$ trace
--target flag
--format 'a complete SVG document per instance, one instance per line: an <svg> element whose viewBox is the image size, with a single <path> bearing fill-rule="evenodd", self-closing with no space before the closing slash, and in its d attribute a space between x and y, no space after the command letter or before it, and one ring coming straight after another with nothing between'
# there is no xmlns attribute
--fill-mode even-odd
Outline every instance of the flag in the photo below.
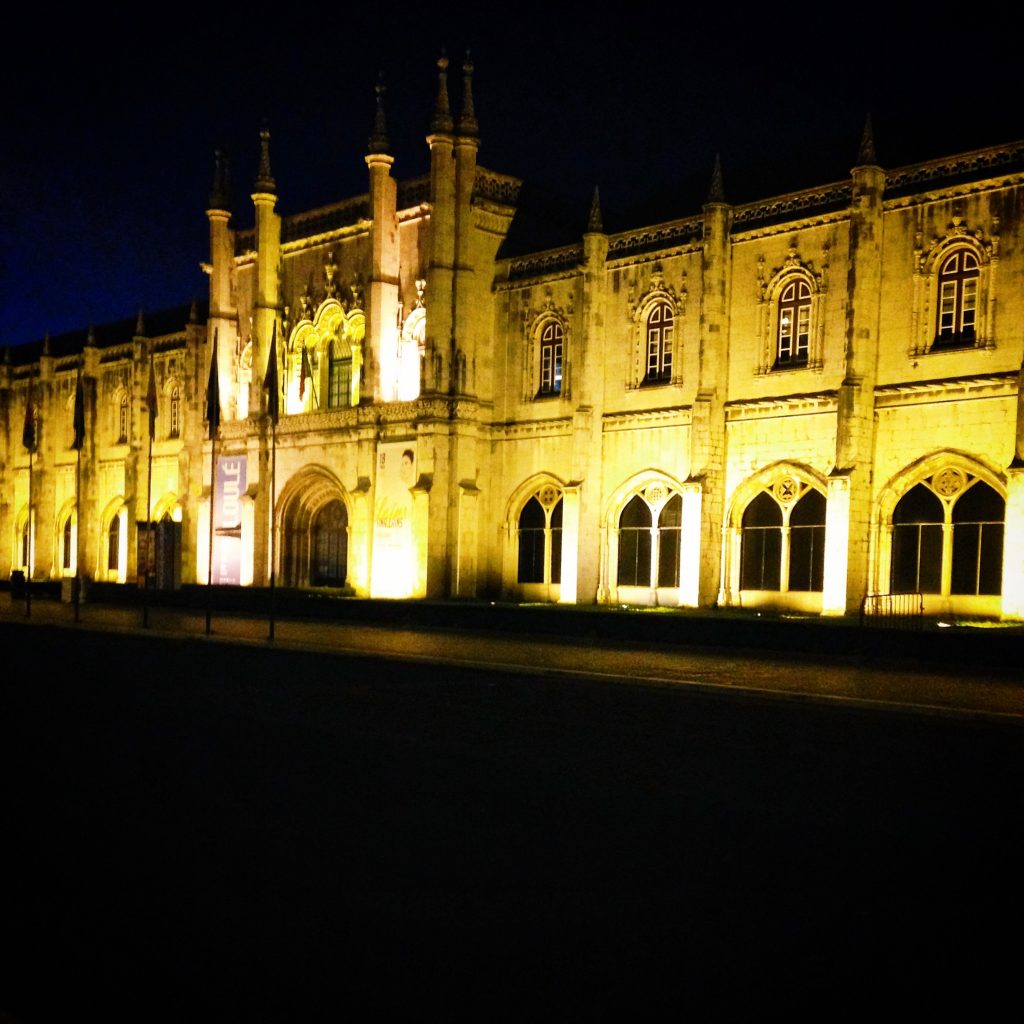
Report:
<svg viewBox="0 0 1024 1024"><path fill-rule="evenodd" d="M36 447L36 430L33 399L32 378L30 377L29 382L26 406L26 411L22 437L23 445L29 452L34 452Z"/></svg>
<svg viewBox="0 0 1024 1024"><path fill-rule="evenodd" d="M149 439L154 441L156 432L157 404L157 395L153 355L151 352L148 383L146 395L146 401L149 419Z"/></svg>
<svg viewBox="0 0 1024 1024"><path fill-rule="evenodd" d="M305 345L301 345L301 364L299 394L300 401L304 396L306 380L309 379L311 382L313 376L308 357L307 351Z"/></svg>
<svg viewBox="0 0 1024 1024"><path fill-rule="evenodd" d="M266 371L264 379L264 387L267 392L267 412L271 419L272 423L276 426L279 420L280 391L279 384L276 345L276 319L272 329L272 335Z"/></svg>
<svg viewBox="0 0 1024 1024"><path fill-rule="evenodd" d="M84 443L85 433L84 390L81 371L81 366L79 366L74 400L73 417L73 439L72 448L80 451Z"/></svg>
<svg viewBox="0 0 1024 1024"><path fill-rule="evenodd" d="M209 439L213 439L218 435L220 419L220 407L219 388L217 332L215 329L207 391L207 413L206 417L209 428Z"/></svg>

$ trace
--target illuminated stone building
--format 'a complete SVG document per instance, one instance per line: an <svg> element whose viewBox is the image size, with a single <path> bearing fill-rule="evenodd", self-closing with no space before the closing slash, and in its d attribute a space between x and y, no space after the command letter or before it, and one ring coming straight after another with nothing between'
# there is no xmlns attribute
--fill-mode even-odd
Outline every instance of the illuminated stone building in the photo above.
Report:
<svg viewBox="0 0 1024 1024"><path fill-rule="evenodd" d="M535 252L513 244L521 181L480 166L468 67L463 69L458 116L449 109L447 71L440 68L427 177L396 181L380 98L367 156L368 192L324 208L282 218L264 132L251 229L233 227L221 162L210 201L209 304L199 309L8 351L0 375L3 416L0 572L31 568L34 579L72 575L80 550L85 577L136 583L138 523L151 516L181 523L180 574L184 582L207 580L211 449L204 418L211 353L216 350L222 419L217 448L220 496L233 510L215 516L214 582L267 583L273 551L280 586L341 588L370 597L490 598L635 605L772 607L833 615L855 613L865 593L920 592L928 612L1024 618L1024 290L1024 142L891 170L878 166L868 131L849 179L763 201L730 206L716 165L707 202L689 217L608 234L595 193L590 219L574 244ZM81 545L74 498L78 453L69 446L79 363L85 382L87 431L81 458ZM34 530L29 544L28 461L20 436L31 381L41 431L33 472ZM263 383L272 340L279 360L281 416L273 431ZM150 483L146 395L151 353L159 397Z"/></svg>

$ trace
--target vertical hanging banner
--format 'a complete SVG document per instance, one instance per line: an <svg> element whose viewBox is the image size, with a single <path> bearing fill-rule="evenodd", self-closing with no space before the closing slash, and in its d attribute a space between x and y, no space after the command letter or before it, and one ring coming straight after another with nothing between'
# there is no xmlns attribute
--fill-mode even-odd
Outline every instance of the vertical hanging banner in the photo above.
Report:
<svg viewBox="0 0 1024 1024"><path fill-rule="evenodd" d="M246 455L233 456L219 456L217 460L214 522L213 583L220 585L239 585L241 577L242 545L242 497L246 489Z"/></svg>
<svg viewBox="0 0 1024 1024"><path fill-rule="evenodd" d="M406 598L414 593L416 570L412 517L412 488L416 481L416 442L379 443L377 451L373 539L373 557L371 593L374 597Z"/></svg>

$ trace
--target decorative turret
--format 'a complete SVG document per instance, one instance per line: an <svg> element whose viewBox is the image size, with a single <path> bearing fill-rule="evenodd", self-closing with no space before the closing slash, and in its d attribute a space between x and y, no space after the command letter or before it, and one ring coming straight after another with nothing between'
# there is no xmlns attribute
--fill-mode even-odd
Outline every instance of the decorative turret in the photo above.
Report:
<svg viewBox="0 0 1024 1024"><path fill-rule="evenodd" d="M857 167L874 166L878 166L873 135L872 123L870 112L866 116L864 128L857 160Z"/></svg>
<svg viewBox="0 0 1024 1024"><path fill-rule="evenodd" d="M375 89L376 97L376 107L373 127L368 146L369 154L386 154L390 147L387 133L383 99L386 90L382 72L378 77L378 81Z"/></svg>
<svg viewBox="0 0 1024 1024"><path fill-rule="evenodd" d="M720 155L716 153L715 161L712 174L706 205L715 204L724 204L725 200L723 179Z"/></svg>
<svg viewBox="0 0 1024 1024"><path fill-rule="evenodd" d="M472 81L473 65L470 59L470 54L467 50L463 68L463 89L462 106L458 126L458 133L463 136L474 137L478 136L478 124L475 117L472 93Z"/></svg>
<svg viewBox="0 0 1024 1024"><path fill-rule="evenodd" d="M450 111L447 83L447 70L449 62L447 57L442 50L442 56L437 60L438 73L438 87L433 118L431 124L431 132L449 134L453 131L453 122Z"/></svg>
<svg viewBox="0 0 1024 1024"><path fill-rule="evenodd" d="M599 190L596 185L595 187L588 219L587 230L588 234L603 233L603 222L600 204L599 194Z"/></svg>
<svg viewBox="0 0 1024 1024"><path fill-rule="evenodd" d="M143 311L141 307L138 312L134 336L137 338L144 338L146 337Z"/></svg>
<svg viewBox="0 0 1024 1024"><path fill-rule="evenodd" d="M212 210L230 211L230 191L228 158L220 149L216 149L214 155L214 178L208 202L208 208Z"/></svg>
<svg viewBox="0 0 1024 1024"><path fill-rule="evenodd" d="M276 195L276 183L271 171L269 151L270 137L269 129L265 125L260 132L260 156L258 172L254 185L254 192L272 195Z"/></svg>

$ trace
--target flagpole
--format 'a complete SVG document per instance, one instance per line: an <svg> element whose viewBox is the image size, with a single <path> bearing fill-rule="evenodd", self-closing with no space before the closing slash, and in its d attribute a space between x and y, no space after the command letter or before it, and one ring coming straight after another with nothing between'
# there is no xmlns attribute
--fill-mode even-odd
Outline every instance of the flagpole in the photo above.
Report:
<svg viewBox="0 0 1024 1024"><path fill-rule="evenodd" d="M147 525L149 541L148 546L143 587L143 627L149 628L149 572L151 565L155 570L155 547L154 526L152 514L152 489L153 443L155 431L156 405L155 376L152 346L150 352L150 367L147 391L147 409L149 428L147 488Z"/></svg>
<svg viewBox="0 0 1024 1024"><path fill-rule="evenodd" d="M26 617L31 617L31 583L33 556L33 507L32 502L33 458L36 441L36 429L33 404L32 374L30 370L28 389L25 426L23 430L23 444L29 450L28 503L26 570L25 590L26 602Z"/></svg>
<svg viewBox="0 0 1024 1024"><path fill-rule="evenodd" d="M276 513L276 417L272 417L272 469L271 492L270 549L270 607L269 640L273 641L275 637L275 590L276 568L275 535Z"/></svg>
<svg viewBox="0 0 1024 1024"><path fill-rule="evenodd" d="M28 548L26 556L26 617L31 617L31 584L33 553L33 519L32 496L33 459L34 441L33 437L33 445L29 447L28 510L28 521L27 525L28 541ZM30 385L29 394L29 401L32 401Z"/></svg>
<svg viewBox="0 0 1024 1024"><path fill-rule="evenodd" d="M211 634L212 603L212 576L215 500L216 460L216 442L219 429L220 409L217 330L215 327L212 349L211 362L207 390L207 419L211 444L211 465L210 488L207 596L206 621L206 636Z"/></svg>
<svg viewBox="0 0 1024 1024"><path fill-rule="evenodd" d="M148 598L149 582L149 572L151 563L155 562L155 545L151 507L152 485L152 460L153 440L152 433L150 433L148 451L147 500L147 522L149 541L146 559L143 592L143 626L149 628L149 602Z"/></svg>
<svg viewBox="0 0 1024 1024"><path fill-rule="evenodd" d="M276 427L280 411L280 391L276 339L276 317L273 323L267 367L264 377L263 388L267 393L267 413L271 421L272 435L272 450L270 512L270 595L269 640L273 641L275 637L276 565L275 527L276 523Z"/></svg>
<svg viewBox="0 0 1024 1024"><path fill-rule="evenodd" d="M76 491L75 508L76 520L75 543L75 575L73 583L74 617L75 624L80 621L80 545L79 541L81 530L80 497L81 451L81 447L77 449L76 468Z"/></svg>
<svg viewBox="0 0 1024 1024"><path fill-rule="evenodd" d="M209 527L208 564L206 623L206 635L210 635L211 631L212 605L212 573L215 499L216 435L211 428L211 461ZM216 351L213 357L216 358Z"/></svg>
<svg viewBox="0 0 1024 1024"><path fill-rule="evenodd" d="M81 452L84 441L84 396L81 375L82 367L80 361L78 371L73 412L73 430L76 452L76 477L75 500L76 529L75 534L75 573L73 584L74 620L77 624L80 620L80 585L81 581L80 564L80 547L81 521L80 502Z"/></svg>

